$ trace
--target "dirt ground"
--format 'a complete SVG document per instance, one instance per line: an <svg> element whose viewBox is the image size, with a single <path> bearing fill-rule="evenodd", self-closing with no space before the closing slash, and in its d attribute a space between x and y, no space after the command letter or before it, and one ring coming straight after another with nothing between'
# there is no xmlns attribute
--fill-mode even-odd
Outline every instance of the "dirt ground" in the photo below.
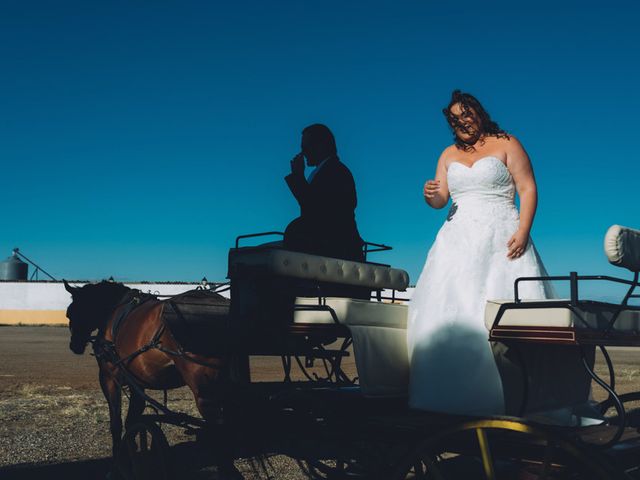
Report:
<svg viewBox="0 0 640 480"><path fill-rule="evenodd" d="M97 366L94 358L87 352L81 356L72 354L68 348L69 332L64 327L0 327L0 478L6 480L47 477L95 479L104 478L109 466L111 438L109 434L108 411L97 381ZM618 391L623 392L640 390L640 351L620 348L611 350L617 373ZM306 478L296 462L280 456L269 459L267 470L271 478L284 479ZM281 380L282 370L279 358L252 358L252 380ZM182 388L169 393L169 403L171 408L196 415L194 403L189 390ZM257 471L252 463L239 461L237 465L247 479L268 477L263 470ZM172 445L193 439L176 428L168 427L165 432ZM216 479L214 467L199 471L197 479ZM355 372L353 360L347 359L345 371ZM604 391L595 387L593 396L598 399L604 398ZM599 358L596 372L605 374L603 362ZM296 376L301 379L301 373L295 372Z"/></svg>
<svg viewBox="0 0 640 480"><path fill-rule="evenodd" d="M108 409L98 383L96 360L90 354L90 348L82 355L75 355L68 349L69 331L64 327L0 326L0 480L50 477L83 478L103 478L108 469L111 450ZM281 381L283 376L280 358L255 357L251 359L252 381ZM306 478L297 464L286 457L278 456L269 459L267 467L272 478L285 479ZM190 389L182 388L168 392L169 408L198 416ZM172 445L194 440L176 427L168 426L162 428ZM247 479L268 477L264 471L257 471L254 463L238 461L236 465ZM215 468L198 471L197 479L216 479ZM355 373L353 358L347 358L344 364L345 371ZM292 375L293 380L303 380L302 373L293 366ZM126 397L122 409L126 413ZM161 401L162 395L153 395Z"/></svg>

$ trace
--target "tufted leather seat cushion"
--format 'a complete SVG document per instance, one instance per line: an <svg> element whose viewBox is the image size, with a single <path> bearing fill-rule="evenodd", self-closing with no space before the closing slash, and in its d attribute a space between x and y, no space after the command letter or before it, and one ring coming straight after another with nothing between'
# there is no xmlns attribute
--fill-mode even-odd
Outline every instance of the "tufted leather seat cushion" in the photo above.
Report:
<svg viewBox="0 0 640 480"><path fill-rule="evenodd" d="M246 269L263 273L273 275L369 288L373 290L392 289L404 291L409 283L409 277L406 271L382 265L333 258L274 248L243 248L231 250L229 256L229 274L230 278Z"/></svg>
<svg viewBox="0 0 640 480"><path fill-rule="evenodd" d="M605 236L604 243L604 249L610 263L630 270L636 272L640 270L640 230L636 230L618 225L613 225L608 230Z"/></svg>
<svg viewBox="0 0 640 480"><path fill-rule="evenodd" d="M499 327L550 327L573 328L580 330L603 330L607 327L610 320L620 306L603 302L587 301L581 302L577 307L569 308L565 306L552 306L553 302L558 304L558 300L541 301L550 303L550 307L530 308L512 308L505 311L499 323ZM640 310L626 309L621 312L614 325L613 331L623 333L640 333ZM485 314L485 327L490 331L498 314L500 307L505 304L512 304L514 300L489 300L486 305Z"/></svg>

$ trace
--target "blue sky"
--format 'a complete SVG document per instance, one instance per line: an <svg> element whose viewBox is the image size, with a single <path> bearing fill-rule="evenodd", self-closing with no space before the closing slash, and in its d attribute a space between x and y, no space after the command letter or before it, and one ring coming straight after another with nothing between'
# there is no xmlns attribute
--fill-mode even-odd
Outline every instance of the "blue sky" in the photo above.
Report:
<svg viewBox="0 0 640 480"><path fill-rule="evenodd" d="M125 280L222 280L226 273L226 252L237 234L282 229L299 211L283 180L291 158L299 149L299 131L309 123L322 122L334 129L341 158L353 170L358 192L357 222L364 239L391 244L395 249L372 259L406 269L415 283L430 245L447 213L427 208L422 198L422 184L431 177L439 154L452 140L441 113L455 87L476 94L499 125L517 136L531 154L541 198L532 236L550 273L623 273L608 266L602 252L602 236L611 223L640 227L638 212L640 75L638 25L640 10L636 2L516 2L356 1L206 2L176 1L42 2L4 0L0 5L0 159L2 165L0 257L17 246L57 277L98 279L110 276Z"/></svg>

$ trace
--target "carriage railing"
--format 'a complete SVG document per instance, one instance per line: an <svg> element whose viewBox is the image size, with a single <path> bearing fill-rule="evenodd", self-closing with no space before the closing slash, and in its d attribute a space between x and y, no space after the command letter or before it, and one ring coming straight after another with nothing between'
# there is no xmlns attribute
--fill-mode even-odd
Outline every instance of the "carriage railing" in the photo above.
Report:
<svg viewBox="0 0 640 480"><path fill-rule="evenodd" d="M570 281L570 298L568 306L576 313L573 309L578 306L580 302L579 293L579 281L607 281L622 284L630 286L629 287L613 316L604 330L605 335L611 331L616 321L624 309L633 310L640 310L640 305L628 305L629 300L633 298L640 298L640 295L633 293L640 284L639 277L639 272L634 272L634 276L632 280L604 275L595 275L581 276L574 272L570 272L569 276L555 276L521 277L516 279L514 283L514 303L518 304L520 308L537 308L543 306L555 306L566 305L566 301L537 301L523 303L519 295L519 283L527 281ZM494 329L498 324L501 316L499 314L493 325ZM586 324L579 314L579 318Z"/></svg>
<svg viewBox="0 0 640 480"><path fill-rule="evenodd" d="M364 258L366 262L367 254L370 253L382 251L388 251L393 249L391 248L393 247L382 244L378 244L370 242L365 241L363 247ZM370 246L375 248L369 248Z"/></svg>
<svg viewBox="0 0 640 480"><path fill-rule="evenodd" d="M640 298L640 295L633 295L634 288L640 286L639 277L639 272L634 272L634 276L633 280L626 279L604 275L579 276L576 272L570 272L569 276L550 276L528 277L520 277L515 280L514 285L514 299L515 303L521 303L522 301L519 296L519 283L527 281L570 281L570 300L572 305L576 306L579 302L579 288L578 290L579 281L588 281L595 280L608 281L616 283L625 284L630 286L621 304L626 306L629 298Z"/></svg>
<svg viewBox="0 0 640 480"><path fill-rule="evenodd" d="M235 247L236 249L240 248L240 240L265 236L280 235L278 236L284 237L284 232L274 231L268 231L270 232L265 232L249 234L241 235L237 237L236 238L235 243Z"/></svg>
<svg viewBox="0 0 640 480"><path fill-rule="evenodd" d="M364 257L364 261L366 262L367 256L370 253L378 252L383 251L388 251L393 249L393 247L387 245L364 241L362 249ZM284 232L276 231L268 231L270 232L265 232L241 235L236 237L235 244L235 249L240 248L240 241L245 239L252 238L276 235L284 237Z"/></svg>
<svg viewBox="0 0 640 480"><path fill-rule="evenodd" d="M390 301L390 303L405 302L409 302L411 298L403 298L398 296L398 290L394 289L391 290L391 295L383 295L383 289L372 289L370 299L375 300L378 302ZM315 298L319 301L317 305L323 305L327 297L322 291L322 287L320 284L316 284L317 293Z"/></svg>
<svg viewBox="0 0 640 480"><path fill-rule="evenodd" d="M616 321L623 310L640 310L640 305L628 305L629 300L633 298L640 298L640 295L633 293L640 284L639 272L634 272L634 278L631 280L604 275L597 275L581 276L574 272L570 272L569 276L553 276L519 277L514 282L514 303L509 305L502 305L492 324L492 330L498 327L504 312L507 308L528 309L563 307L570 308L580 321L587 327L589 326L576 309L583 300L579 298L579 281L607 281L626 285L630 286L619 304L611 304L619 307L610 320L607 326L603 331L605 335L611 332ZM519 293L519 283L530 281L570 281L570 300L557 299L537 300L523 302Z"/></svg>

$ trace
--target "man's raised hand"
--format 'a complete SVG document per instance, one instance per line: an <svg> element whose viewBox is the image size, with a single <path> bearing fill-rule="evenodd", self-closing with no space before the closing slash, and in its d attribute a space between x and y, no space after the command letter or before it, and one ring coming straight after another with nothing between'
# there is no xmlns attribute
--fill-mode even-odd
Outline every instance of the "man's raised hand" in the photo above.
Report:
<svg viewBox="0 0 640 480"><path fill-rule="evenodd" d="M291 172L295 175L304 176L305 165L304 162L304 155L301 153L296 154L290 162L291 166Z"/></svg>

